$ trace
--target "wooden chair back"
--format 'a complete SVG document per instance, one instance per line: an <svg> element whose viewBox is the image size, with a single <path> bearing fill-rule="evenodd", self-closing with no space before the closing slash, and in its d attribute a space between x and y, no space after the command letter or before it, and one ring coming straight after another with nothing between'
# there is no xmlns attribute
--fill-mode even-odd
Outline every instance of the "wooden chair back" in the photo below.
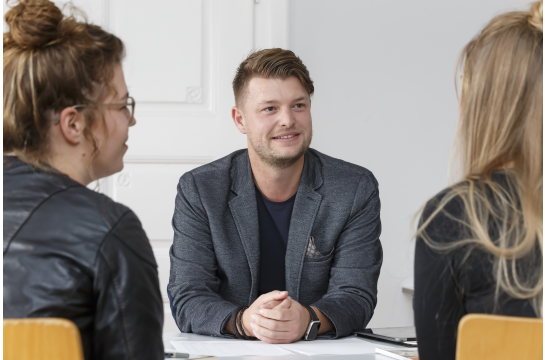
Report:
<svg viewBox="0 0 545 360"><path fill-rule="evenodd" d="M543 360L543 319L479 314L468 314L461 319L458 328L456 355L456 360Z"/></svg>
<svg viewBox="0 0 545 360"><path fill-rule="evenodd" d="M56 318L30 318L26 319L3 319L3 360L28 360L32 359L51 360L83 360L83 354L80 334L78 329L72 321L66 319Z"/></svg>

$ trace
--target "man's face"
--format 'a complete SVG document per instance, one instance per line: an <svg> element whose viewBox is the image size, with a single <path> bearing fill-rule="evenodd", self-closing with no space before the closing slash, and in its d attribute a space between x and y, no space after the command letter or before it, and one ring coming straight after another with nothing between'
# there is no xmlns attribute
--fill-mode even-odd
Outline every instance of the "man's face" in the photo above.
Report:
<svg viewBox="0 0 545 360"><path fill-rule="evenodd" d="M262 161L268 165L277 168L286 168L294 164L306 151L310 145L312 137L311 101L308 93L297 78L293 77L282 79L255 77L250 80L247 87L241 109L236 108L240 113L241 118L240 123L235 119L237 126L241 132L247 134L248 140L248 147L253 149ZM235 107L232 115L235 117Z"/></svg>

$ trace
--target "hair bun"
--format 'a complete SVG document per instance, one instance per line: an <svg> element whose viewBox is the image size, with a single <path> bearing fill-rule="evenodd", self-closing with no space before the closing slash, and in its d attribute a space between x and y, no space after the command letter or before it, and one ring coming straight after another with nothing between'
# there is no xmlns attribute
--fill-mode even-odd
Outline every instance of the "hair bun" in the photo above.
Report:
<svg viewBox="0 0 545 360"><path fill-rule="evenodd" d="M53 2L46 0L20 0L18 4L10 9L5 16L6 22L10 29L9 34L13 42L22 48L32 48L44 46L59 38L59 29L63 16L62 12Z"/></svg>
<svg viewBox="0 0 545 360"><path fill-rule="evenodd" d="M542 32L543 32L543 0L539 1L537 1L533 3L530 9L530 16L528 20L530 24L537 28L538 29Z"/></svg>

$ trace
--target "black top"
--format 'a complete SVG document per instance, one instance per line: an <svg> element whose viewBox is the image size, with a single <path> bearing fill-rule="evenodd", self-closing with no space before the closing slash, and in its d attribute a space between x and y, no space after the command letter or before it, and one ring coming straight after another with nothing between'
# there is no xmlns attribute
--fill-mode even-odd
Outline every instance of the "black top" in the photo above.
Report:
<svg viewBox="0 0 545 360"><path fill-rule="evenodd" d="M79 327L85 359L164 359L162 336L163 312L156 264L150 244L136 215L129 209L59 173L45 172L30 166L13 157L4 157L3 186L3 318L58 317L72 320Z"/></svg>
<svg viewBox="0 0 545 360"><path fill-rule="evenodd" d="M285 259L290 223L296 194L284 202L273 202L265 198L256 186L256 197L258 213L260 244L260 275L258 295L277 290L281 291L285 290Z"/></svg>
<svg viewBox="0 0 545 360"><path fill-rule="evenodd" d="M420 360L455 360L456 337L459 320L467 313L480 313L530 317L536 317L529 301L514 299L504 294L500 295L500 299L495 309L494 294L496 281L493 275L492 257L489 253L473 247L472 251L467 247L459 248L446 253L440 253L432 249L420 237L416 241L415 266L415 285L414 310ZM456 222L442 213L435 217L427 228L428 235L436 242L454 242L464 237L465 230ZM455 218L459 219L464 208L459 197L446 204L445 210ZM445 194L443 191L427 203L421 219L427 219ZM504 173L498 172L493 175L493 181L506 187L506 177ZM493 239L498 230L490 225L489 232ZM536 258L527 260L539 262L540 251L535 251ZM469 257L464 259L469 250Z"/></svg>

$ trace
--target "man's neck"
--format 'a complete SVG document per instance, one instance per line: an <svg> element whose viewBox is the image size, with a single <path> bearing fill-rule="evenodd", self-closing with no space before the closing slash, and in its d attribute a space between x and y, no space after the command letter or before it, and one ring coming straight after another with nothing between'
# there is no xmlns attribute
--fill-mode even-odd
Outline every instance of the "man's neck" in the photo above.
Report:
<svg viewBox="0 0 545 360"><path fill-rule="evenodd" d="M269 200L275 202L280 202L288 200L297 192L304 164L304 155L294 164L287 168L281 169L273 167L263 162L255 152L249 149L249 156L254 179L256 185L264 197Z"/></svg>

